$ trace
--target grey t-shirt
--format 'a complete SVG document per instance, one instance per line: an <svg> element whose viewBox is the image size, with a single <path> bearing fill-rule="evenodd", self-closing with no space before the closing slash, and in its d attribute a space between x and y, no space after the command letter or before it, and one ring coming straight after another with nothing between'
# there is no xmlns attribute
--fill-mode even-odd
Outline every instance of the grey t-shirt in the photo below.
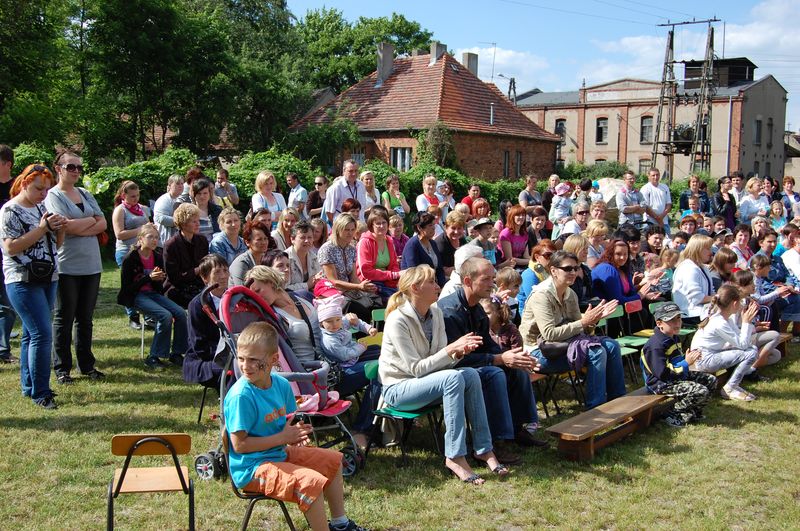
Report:
<svg viewBox="0 0 800 531"><path fill-rule="evenodd" d="M54 235L47 233L29 248L18 254L13 256L3 252L3 271L5 278L5 283L9 284L23 281L23 275L26 269L26 265L34 259L48 260L56 265L51 281L56 281L58 277L56 239ZM39 224L45 208L39 205L29 208L8 201L0 210L0 239L16 239L36 228Z"/></svg>
<svg viewBox="0 0 800 531"><path fill-rule="evenodd" d="M70 275L94 275L102 272L102 264L97 236L80 236L67 234L62 245L58 251L58 269L60 273ZM50 189L45 200L47 211L57 213L69 219L91 218L95 216L104 216L97 202L89 192L81 188L77 188L82 199L83 211L59 188L55 187Z"/></svg>

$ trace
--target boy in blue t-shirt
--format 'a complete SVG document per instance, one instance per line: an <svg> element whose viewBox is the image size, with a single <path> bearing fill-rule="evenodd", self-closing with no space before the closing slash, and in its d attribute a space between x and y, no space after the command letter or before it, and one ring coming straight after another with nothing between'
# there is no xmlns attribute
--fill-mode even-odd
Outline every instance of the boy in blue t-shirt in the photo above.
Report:
<svg viewBox="0 0 800 531"><path fill-rule="evenodd" d="M365 530L346 517L343 498L342 454L333 450L306 446L313 428L302 421L294 424L287 421L287 415L296 411L296 403L289 381L270 371L279 362L279 355L276 330L269 324L262 321L248 325L240 335L237 342L237 360L242 376L231 388L224 400L224 411L227 431L230 435L229 468L234 484L245 491L262 493L273 498L297 503L305 515L312 530L359 531ZM319 495L324 494L330 508L331 519L327 522L324 502Z"/></svg>

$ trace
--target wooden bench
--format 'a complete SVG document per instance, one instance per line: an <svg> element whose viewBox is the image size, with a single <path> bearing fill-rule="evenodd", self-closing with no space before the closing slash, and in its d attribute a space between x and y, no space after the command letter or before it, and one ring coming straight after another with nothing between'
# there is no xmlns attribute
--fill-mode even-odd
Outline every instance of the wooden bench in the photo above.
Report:
<svg viewBox="0 0 800 531"><path fill-rule="evenodd" d="M776 348L780 351L782 358L787 356L787 346L789 342L792 338L792 333L781 333L779 337L779 342Z"/></svg>
<svg viewBox="0 0 800 531"><path fill-rule="evenodd" d="M571 461L587 461L592 459L596 451L634 432L645 428L651 424L655 407L669 398L659 395L644 394L636 392L618 398L550 427L545 430L558 439L558 451Z"/></svg>

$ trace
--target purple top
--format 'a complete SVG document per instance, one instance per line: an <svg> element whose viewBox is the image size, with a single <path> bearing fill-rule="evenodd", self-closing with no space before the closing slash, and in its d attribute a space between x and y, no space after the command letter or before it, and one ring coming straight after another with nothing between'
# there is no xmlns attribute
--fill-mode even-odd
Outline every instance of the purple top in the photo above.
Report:
<svg viewBox="0 0 800 531"><path fill-rule="evenodd" d="M511 245L513 257L518 258L523 257L528 243L528 235L526 234L521 235L512 233L512 231L508 228L504 228L500 233L499 238L500 246L503 241L508 241Z"/></svg>

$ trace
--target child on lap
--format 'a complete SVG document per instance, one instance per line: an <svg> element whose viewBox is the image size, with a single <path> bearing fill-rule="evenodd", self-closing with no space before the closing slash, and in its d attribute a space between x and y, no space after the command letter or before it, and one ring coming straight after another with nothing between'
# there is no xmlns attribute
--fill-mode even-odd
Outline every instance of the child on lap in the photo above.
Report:
<svg viewBox="0 0 800 531"><path fill-rule="evenodd" d="M236 486L250 492L259 492L276 499L298 503L312 530L363 531L362 527L345 517L341 466L342 456L338 451L306 446L312 427L302 422L293 425L287 421L287 415L295 412L296 404L288 380L269 371L278 363L279 355L276 331L269 323L258 322L248 325L240 335L237 344L237 360L242 376L231 388L224 401L226 428L230 435L229 470ZM325 507L321 494L327 499L332 519L326 523Z"/></svg>

